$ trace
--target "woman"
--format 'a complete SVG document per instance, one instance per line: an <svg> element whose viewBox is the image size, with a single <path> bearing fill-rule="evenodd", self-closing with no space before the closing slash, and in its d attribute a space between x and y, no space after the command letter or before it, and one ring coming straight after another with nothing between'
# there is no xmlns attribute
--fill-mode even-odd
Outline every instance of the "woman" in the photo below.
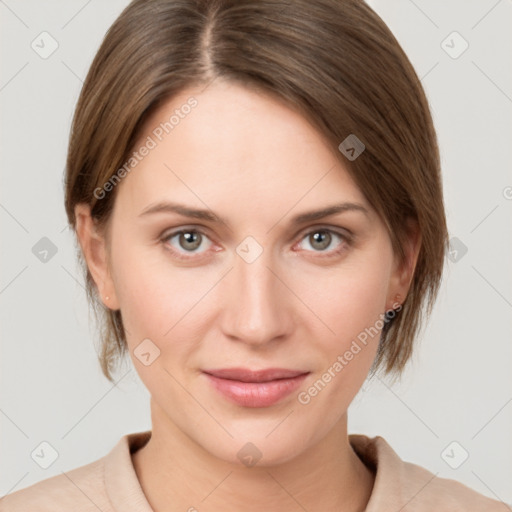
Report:
<svg viewBox="0 0 512 512"><path fill-rule="evenodd" d="M287 510L328 511L499 511L505 506L455 481L438 478L424 468L401 460L384 438L347 434L347 409L369 373L380 370L397 378L410 358L423 316L431 311L440 284L448 238L443 203L438 147L427 100L410 62L382 20L361 0L297 0L286 4L273 1L134 0L111 27L89 71L76 110L70 140L66 176L66 211L79 243L91 301L102 316L103 334L100 359L104 375L111 380L117 361L128 352L151 397L152 430L125 435L106 457L6 496L1 502L2 510L147 511Z"/></svg>

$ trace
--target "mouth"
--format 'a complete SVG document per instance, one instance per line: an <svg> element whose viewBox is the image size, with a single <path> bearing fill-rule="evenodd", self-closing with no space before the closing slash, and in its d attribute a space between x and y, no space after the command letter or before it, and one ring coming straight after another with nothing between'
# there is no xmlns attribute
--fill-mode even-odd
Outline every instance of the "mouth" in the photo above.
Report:
<svg viewBox="0 0 512 512"><path fill-rule="evenodd" d="M202 372L216 391L231 402L242 406L255 408L260 407L266 407L276 404L298 388L310 372L306 371L277 368L271 368L259 370L253 370L242 368L230 368L228 369L216 369L206 370Z"/></svg>

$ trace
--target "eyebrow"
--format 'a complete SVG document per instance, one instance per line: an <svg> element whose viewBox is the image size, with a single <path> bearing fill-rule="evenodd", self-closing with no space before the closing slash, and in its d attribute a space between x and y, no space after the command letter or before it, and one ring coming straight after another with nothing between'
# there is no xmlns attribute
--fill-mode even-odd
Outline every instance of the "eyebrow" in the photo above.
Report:
<svg viewBox="0 0 512 512"><path fill-rule="evenodd" d="M229 226L229 222L208 209L196 209L177 203L162 201L151 205L144 209L139 215L139 217L160 213L176 213L185 217L193 218L216 223L222 223ZM296 225L318 220L337 214L352 211L358 211L369 217L369 212L367 208L359 203L347 202L343 202L315 210L301 213L295 216L291 219L290 223Z"/></svg>

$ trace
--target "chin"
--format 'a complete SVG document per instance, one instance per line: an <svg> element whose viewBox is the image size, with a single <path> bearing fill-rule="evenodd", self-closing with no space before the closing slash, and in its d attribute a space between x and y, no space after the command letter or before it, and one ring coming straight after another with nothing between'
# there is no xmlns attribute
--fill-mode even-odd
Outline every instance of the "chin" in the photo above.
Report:
<svg viewBox="0 0 512 512"><path fill-rule="evenodd" d="M226 425L226 429L230 432L233 438L226 434L221 441L217 435L207 439L196 439L196 442L213 456L226 462L244 467L254 467L275 466L286 463L299 455L303 451L307 449L309 443L313 444L313 439L304 439L304 428L301 435L295 428L294 432L280 424L281 420L260 421L250 426L244 421L246 429L239 426L236 428Z"/></svg>

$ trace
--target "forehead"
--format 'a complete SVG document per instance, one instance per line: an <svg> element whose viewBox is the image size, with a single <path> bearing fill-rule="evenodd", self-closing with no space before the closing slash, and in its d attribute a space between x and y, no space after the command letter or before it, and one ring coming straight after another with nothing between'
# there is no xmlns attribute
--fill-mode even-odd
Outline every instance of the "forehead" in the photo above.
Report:
<svg viewBox="0 0 512 512"><path fill-rule="evenodd" d="M342 159L317 130L299 113L274 98L239 85L216 80L212 85L186 89L162 105L145 121L134 147L135 152L144 145L152 147L136 164L122 183L121 200L129 203L131 209L140 211L149 204L167 199L185 201L197 207L214 206L240 213L252 208L252 213L262 216L265 211L272 211L273 219L278 212L284 213L300 201L302 209L317 207L328 202L356 201L369 206L361 192L344 167Z"/></svg>

